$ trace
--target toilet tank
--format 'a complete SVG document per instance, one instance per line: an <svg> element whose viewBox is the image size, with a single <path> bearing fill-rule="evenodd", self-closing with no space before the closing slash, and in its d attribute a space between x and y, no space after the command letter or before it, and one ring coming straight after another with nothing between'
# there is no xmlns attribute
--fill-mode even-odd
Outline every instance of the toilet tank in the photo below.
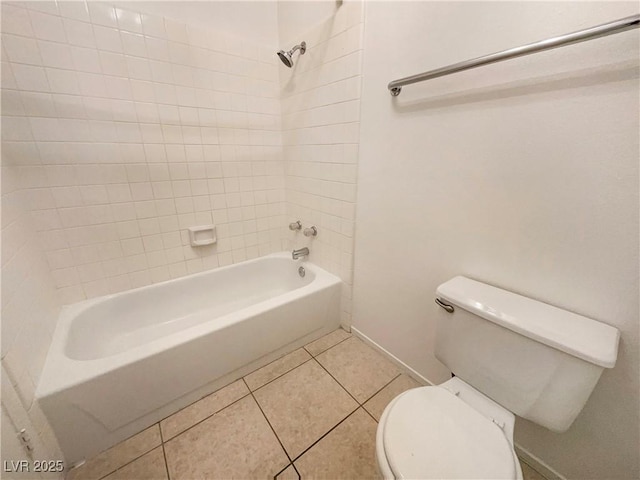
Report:
<svg viewBox="0 0 640 480"><path fill-rule="evenodd" d="M556 432L566 431L585 405L604 368L613 368L616 361L620 331L611 326L490 285L459 276L439 286L436 297L442 302L453 307L452 313L439 308L435 349L435 356L457 376L510 411Z"/></svg>

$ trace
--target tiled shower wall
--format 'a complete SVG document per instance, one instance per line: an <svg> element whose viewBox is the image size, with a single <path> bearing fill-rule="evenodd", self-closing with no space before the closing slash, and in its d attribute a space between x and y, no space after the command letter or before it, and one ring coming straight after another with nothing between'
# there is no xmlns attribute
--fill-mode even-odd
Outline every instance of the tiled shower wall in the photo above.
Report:
<svg viewBox="0 0 640 480"><path fill-rule="evenodd" d="M305 226L316 225L319 231L318 237L307 239L300 232L289 234L290 245L295 247L308 246L311 252L310 259L315 263L340 276L343 281L342 322L345 327L351 325L351 297L353 273L353 250L360 115L360 96L364 18L363 3L359 1L341 3L330 18L281 44L288 48L305 40L308 45L306 53L300 58L296 52L294 68L280 68L282 106L283 150L285 159L287 212L290 222L299 219ZM287 8L288 3L280 3L280 8ZM305 8L292 6L288 8Z"/></svg>
<svg viewBox="0 0 640 480"><path fill-rule="evenodd" d="M28 192L21 188L15 169L12 165L2 165L2 345L1 356L12 382L19 386L18 392L22 401L26 408L30 406L56 323L59 310L56 291L45 257L35 236L28 211Z"/></svg>
<svg viewBox="0 0 640 480"><path fill-rule="evenodd" d="M34 458L62 458L54 435L34 398L35 391L56 324L59 308L57 293L46 260L31 223L28 208L28 192L24 190L13 166L4 164L1 169L2 181L2 304L1 310L2 326L2 346L1 350L2 366L2 449L12 453L4 458L19 459L23 454L22 448L17 442L16 434L22 428L26 428L32 441Z"/></svg>
<svg viewBox="0 0 640 480"><path fill-rule="evenodd" d="M261 46L165 18L125 10L98 2L19 2L2 4L2 113L3 161L14 164L29 198L35 228L39 234L62 304L149 284L282 250L285 216L284 168L282 159L278 68L272 46ZM190 247L186 227L213 223L217 226L218 244L210 247Z"/></svg>

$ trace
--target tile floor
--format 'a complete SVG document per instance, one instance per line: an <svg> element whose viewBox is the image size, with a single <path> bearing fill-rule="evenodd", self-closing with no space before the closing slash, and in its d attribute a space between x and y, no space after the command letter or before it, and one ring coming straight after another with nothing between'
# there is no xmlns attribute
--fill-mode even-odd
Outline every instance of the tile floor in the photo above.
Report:
<svg viewBox="0 0 640 480"><path fill-rule="evenodd" d="M397 367L357 338L339 329L209 395L156 424L91 459L67 475L67 480L169 480L274 478L278 480L300 479L349 479L378 477L375 455L375 436L378 418L389 401L403 391L419 386L418 382L401 372ZM536 471L524 464L525 480L545 480Z"/></svg>

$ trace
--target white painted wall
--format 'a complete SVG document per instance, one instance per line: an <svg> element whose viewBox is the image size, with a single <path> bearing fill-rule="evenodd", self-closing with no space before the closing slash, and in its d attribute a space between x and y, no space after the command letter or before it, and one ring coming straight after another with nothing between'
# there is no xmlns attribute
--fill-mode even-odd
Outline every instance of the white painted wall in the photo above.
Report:
<svg viewBox="0 0 640 480"><path fill-rule="evenodd" d="M622 331L618 366L604 374L588 404L568 433L558 435L526 422L517 423L516 442L568 478L637 478L639 474L638 403L639 388L638 291L638 31L630 32L409 86L394 100L385 87L393 79L637 13L636 3L430 2L370 2L366 12L355 257L353 325L433 382L445 380L449 372L432 357L436 285L460 273L614 325Z"/></svg>

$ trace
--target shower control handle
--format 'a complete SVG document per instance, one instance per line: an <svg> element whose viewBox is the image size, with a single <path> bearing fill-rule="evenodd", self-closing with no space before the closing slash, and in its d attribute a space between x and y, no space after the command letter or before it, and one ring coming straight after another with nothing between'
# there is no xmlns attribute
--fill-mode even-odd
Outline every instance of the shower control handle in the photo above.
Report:
<svg viewBox="0 0 640 480"><path fill-rule="evenodd" d="M293 231L302 229L302 225L300 221L297 221L289 224L289 229Z"/></svg>
<svg viewBox="0 0 640 480"><path fill-rule="evenodd" d="M310 226L312 227L305 228L303 233L306 237L317 236L317 228L314 226Z"/></svg>

